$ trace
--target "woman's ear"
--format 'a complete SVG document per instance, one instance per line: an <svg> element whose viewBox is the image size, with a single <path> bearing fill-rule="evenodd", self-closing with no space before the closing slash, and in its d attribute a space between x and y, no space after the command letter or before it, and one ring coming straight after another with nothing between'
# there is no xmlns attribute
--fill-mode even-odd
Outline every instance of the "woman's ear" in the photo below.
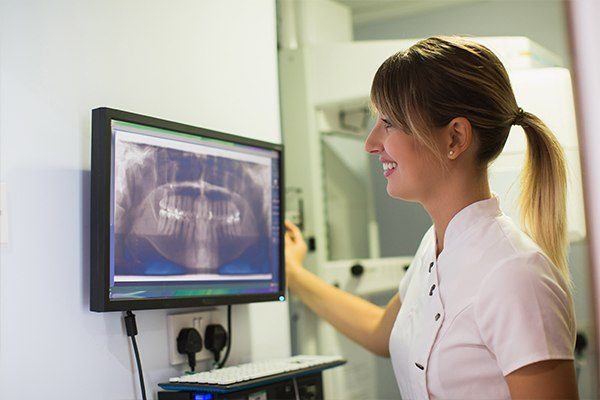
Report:
<svg viewBox="0 0 600 400"><path fill-rule="evenodd" d="M473 140L473 136L472 127L468 119L464 117L456 117L450 121L445 130L445 147L446 155L448 158L453 160L457 158L469 148Z"/></svg>

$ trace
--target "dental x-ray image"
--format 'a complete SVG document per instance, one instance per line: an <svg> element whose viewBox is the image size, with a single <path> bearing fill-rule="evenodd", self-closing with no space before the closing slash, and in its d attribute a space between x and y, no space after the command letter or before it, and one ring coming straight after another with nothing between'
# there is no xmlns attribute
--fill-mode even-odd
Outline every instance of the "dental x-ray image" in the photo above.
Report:
<svg viewBox="0 0 600 400"><path fill-rule="evenodd" d="M114 223L115 235L114 258L114 275L144 277L148 280L160 280L160 277L190 275L195 279L242 276L250 278L251 274L269 274L262 279L271 277L269 257L270 231L270 202L271 190L269 165L215 155L201 154L202 145L194 152L142 143L117 140L115 151L115 192Z"/></svg>

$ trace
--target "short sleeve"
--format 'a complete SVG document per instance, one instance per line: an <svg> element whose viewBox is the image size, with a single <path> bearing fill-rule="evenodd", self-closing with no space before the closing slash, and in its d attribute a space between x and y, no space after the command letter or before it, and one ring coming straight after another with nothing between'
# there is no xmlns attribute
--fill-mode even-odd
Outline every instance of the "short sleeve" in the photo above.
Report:
<svg viewBox="0 0 600 400"><path fill-rule="evenodd" d="M567 284L552 264L542 253L530 253L513 257L509 260L505 261L486 276L474 300L474 315L482 340L494 355L504 376L522 367L536 362L553 359L572 359L576 334L572 298Z"/></svg>

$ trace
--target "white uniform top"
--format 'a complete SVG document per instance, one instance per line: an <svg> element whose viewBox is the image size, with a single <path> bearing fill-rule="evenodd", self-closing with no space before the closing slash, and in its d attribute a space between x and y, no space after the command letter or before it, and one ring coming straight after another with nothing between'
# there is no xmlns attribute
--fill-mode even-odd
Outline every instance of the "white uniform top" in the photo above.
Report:
<svg viewBox="0 0 600 400"><path fill-rule="evenodd" d="M576 332L572 298L567 284L541 249L506 216L500 211L498 198L494 197L471 204L455 215L448 225L444 238L444 248L436 261L436 240L433 226L425 235L410 266L399 287L401 306L390 337L389 348L394 371L403 399L441 398L446 399L509 399L510 395L504 376L528 364L549 359L573 359L573 354Z"/></svg>

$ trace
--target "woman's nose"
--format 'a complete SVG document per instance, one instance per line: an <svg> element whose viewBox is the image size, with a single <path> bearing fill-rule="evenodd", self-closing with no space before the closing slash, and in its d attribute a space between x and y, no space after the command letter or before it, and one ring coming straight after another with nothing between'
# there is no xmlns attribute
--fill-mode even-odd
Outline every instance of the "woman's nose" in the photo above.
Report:
<svg viewBox="0 0 600 400"><path fill-rule="evenodd" d="M377 154L381 152L382 152L383 148L382 143L379 141L374 133L374 130L372 130L365 141L365 146L364 144L365 151L371 154Z"/></svg>

